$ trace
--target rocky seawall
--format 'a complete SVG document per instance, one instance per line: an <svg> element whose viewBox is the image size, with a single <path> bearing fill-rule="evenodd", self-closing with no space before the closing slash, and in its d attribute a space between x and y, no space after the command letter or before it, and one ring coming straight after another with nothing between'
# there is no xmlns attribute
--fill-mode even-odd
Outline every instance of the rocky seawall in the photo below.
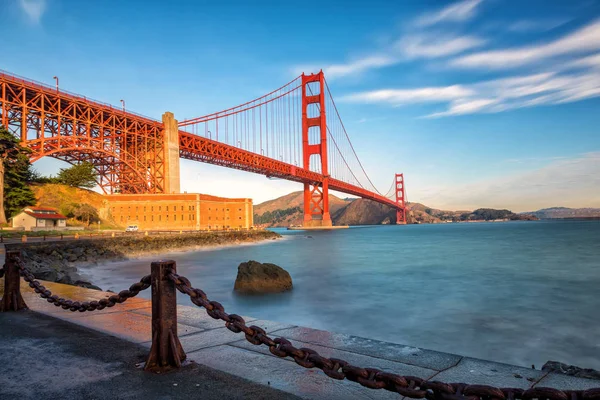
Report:
<svg viewBox="0 0 600 400"><path fill-rule="evenodd" d="M36 278L61 283L97 289L92 283L84 281L78 273L77 266L87 266L106 261L120 261L138 257L163 254L171 252L232 245L278 239L280 235L272 231L258 231L199 233L189 233L174 235L122 237L82 240L5 244L6 251L19 250L26 267L30 269Z"/></svg>

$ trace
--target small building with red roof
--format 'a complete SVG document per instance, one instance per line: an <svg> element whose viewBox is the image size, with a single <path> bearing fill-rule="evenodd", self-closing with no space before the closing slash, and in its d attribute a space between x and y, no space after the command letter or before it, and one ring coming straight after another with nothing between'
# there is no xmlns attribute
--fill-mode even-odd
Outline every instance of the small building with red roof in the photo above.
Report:
<svg viewBox="0 0 600 400"><path fill-rule="evenodd" d="M57 230L66 229L66 223L67 217L59 213L57 209L46 207L32 207L24 207L23 211L12 218L12 227L19 227L23 228L27 231L36 230Z"/></svg>

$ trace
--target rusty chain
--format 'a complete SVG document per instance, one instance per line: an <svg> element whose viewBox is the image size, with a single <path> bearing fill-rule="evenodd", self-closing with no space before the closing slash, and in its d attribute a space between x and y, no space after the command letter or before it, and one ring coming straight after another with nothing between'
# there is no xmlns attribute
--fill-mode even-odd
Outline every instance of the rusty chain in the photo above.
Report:
<svg viewBox="0 0 600 400"><path fill-rule="evenodd" d="M55 295L38 281L34 277L30 270L26 268L23 262L20 258L13 259L17 264L21 275L26 282L28 282L30 287L43 298L56 306L73 312L78 311L82 312L100 310L108 307L112 307L116 305L124 302L128 299L134 297L142 291L150 287L151 283L151 275L144 276L140 281L133 284L129 288L107 298L98 300L81 302L62 298Z"/></svg>
<svg viewBox="0 0 600 400"><path fill-rule="evenodd" d="M384 389L413 399L442 400L529 400L533 399L556 400L600 400L600 388L581 390L560 390L552 388L538 387L529 389L511 388L500 388L484 385L470 385L463 383L447 383L436 381L430 381L414 376L404 376L375 369L358 367L340 359L323 357L310 348L296 348L285 338L270 338L262 328L254 325L247 326L243 318L236 314L228 314L219 302L209 300L201 289L194 288L186 277L170 272L169 277L179 291L189 296L193 304L205 309L210 317L224 321L227 328L234 333L244 332L246 340L255 345L267 345L272 354L280 358L291 357L299 365L306 368L318 368L331 378L339 380L347 379L356 382L365 387L373 389Z"/></svg>

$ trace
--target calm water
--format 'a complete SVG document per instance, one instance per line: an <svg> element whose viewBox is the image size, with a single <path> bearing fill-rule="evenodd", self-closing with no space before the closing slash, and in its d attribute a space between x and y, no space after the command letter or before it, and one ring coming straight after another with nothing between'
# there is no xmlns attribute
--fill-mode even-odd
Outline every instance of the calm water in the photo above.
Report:
<svg viewBox="0 0 600 400"><path fill-rule="evenodd" d="M281 231L285 239L262 244L167 255L177 261L178 271L207 293L211 299L221 301L229 312L437 350L539 368L546 360L555 360L600 369L600 221L569 221L565 222L525 222L359 227L339 231L310 233ZM250 259L277 264L290 271L295 288L289 293L259 297L238 296L232 292L238 264ZM95 283L104 289L121 290L149 271L149 260L101 265L85 271ZM180 304L191 304L180 295Z"/></svg>

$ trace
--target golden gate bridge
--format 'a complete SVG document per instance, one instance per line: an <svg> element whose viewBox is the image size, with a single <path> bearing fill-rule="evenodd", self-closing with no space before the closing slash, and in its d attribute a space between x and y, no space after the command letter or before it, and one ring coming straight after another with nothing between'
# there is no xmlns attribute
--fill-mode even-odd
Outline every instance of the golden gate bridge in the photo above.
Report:
<svg viewBox="0 0 600 400"><path fill-rule="evenodd" d="M232 108L200 117L177 122L171 112L164 113L161 122L120 108L54 87L0 71L0 123L21 141L22 145L30 149L32 162L46 156L72 163L90 161L98 172L98 186L106 193L179 193L179 157L303 183L304 189L304 226L323 227L331 226L328 191L333 190L382 203L397 210L397 224L406 222L405 190L403 174L396 174L389 190L384 193L378 191L363 166L348 135L322 71L316 74L302 75L266 95Z"/></svg>

